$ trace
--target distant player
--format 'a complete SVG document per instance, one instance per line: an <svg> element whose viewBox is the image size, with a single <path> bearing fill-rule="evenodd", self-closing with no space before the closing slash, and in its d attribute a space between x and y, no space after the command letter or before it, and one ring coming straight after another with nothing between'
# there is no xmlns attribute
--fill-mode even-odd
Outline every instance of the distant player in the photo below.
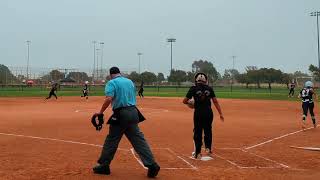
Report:
<svg viewBox="0 0 320 180"><path fill-rule="evenodd" d="M204 136L205 150L208 155L211 155L212 151L212 132L213 112L211 106L211 99L214 104L220 115L220 120L224 122L224 117L221 110L220 106L214 92L212 88L207 85L207 76L203 73L197 73L195 77L195 85L190 88L183 101L183 103L188 105L190 107L194 108L194 136L193 136L195 148L195 152L192 153L192 159L201 159L202 137L202 131L204 131ZM194 105L191 99L193 98L194 100Z"/></svg>
<svg viewBox="0 0 320 180"><path fill-rule="evenodd" d="M83 95L80 97L86 97L84 98L88 99L88 92L89 94L88 83L90 82L86 81L84 86L82 90Z"/></svg>
<svg viewBox="0 0 320 180"><path fill-rule="evenodd" d="M313 88L313 83L310 81L306 81L308 82L305 82L304 88L301 90L298 97L302 99L302 103L303 117L302 115L303 128L305 128L306 120L306 118L309 110L310 113L314 128L318 127L317 126L317 123L315 118L314 109L314 105L313 96L314 96L316 100L316 96L315 92Z"/></svg>
<svg viewBox="0 0 320 180"><path fill-rule="evenodd" d="M290 88L288 97L293 97L295 92L294 89L295 91L296 84L293 80L290 85Z"/></svg>
<svg viewBox="0 0 320 180"><path fill-rule="evenodd" d="M54 93L57 92L58 84L59 83L53 83L51 89L49 93L49 96L45 99L50 99L53 95L57 100L57 95Z"/></svg>
<svg viewBox="0 0 320 180"><path fill-rule="evenodd" d="M143 85L144 87L144 82L142 81L139 89L138 94L140 97L141 98L145 97L144 96L143 94L144 90Z"/></svg>

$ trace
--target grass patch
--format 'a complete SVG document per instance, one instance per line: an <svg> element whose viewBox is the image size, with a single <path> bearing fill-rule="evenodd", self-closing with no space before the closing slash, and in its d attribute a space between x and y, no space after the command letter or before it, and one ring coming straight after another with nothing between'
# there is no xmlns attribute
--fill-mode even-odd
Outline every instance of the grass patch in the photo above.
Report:
<svg viewBox="0 0 320 180"><path fill-rule="evenodd" d="M258 88L233 87L232 93L230 87L214 87L215 92L217 97L220 98L245 99L257 99L280 100L287 100L298 101L298 98L288 98L288 89L284 88L273 88L270 92L269 89L263 88L258 89ZM0 87L0 97L46 97L49 93L49 89L42 87ZM156 87L145 87L144 95L147 96L170 97L184 97L189 89L188 87ZM82 87L61 87L57 94L59 96L81 96ZM104 96L104 86L98 86L96 87L90 87L90 96ZM295 95L296 97L298 93L298 89L296 89Z"/></svg>

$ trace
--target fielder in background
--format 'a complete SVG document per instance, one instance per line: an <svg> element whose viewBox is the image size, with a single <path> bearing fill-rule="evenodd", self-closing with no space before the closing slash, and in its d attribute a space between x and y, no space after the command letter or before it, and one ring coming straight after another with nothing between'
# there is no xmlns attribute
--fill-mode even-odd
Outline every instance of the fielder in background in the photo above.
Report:
<svg viewBox="0 0 320 180"><path fill-rule="evenodd" d="M58 83L52 83L52 85L51 89L49 93L49 96L45 99L47 100L51 98L53 95L57 100L57 95L54 93L57 92L58 87Z"/></svg>
<svg viewBox="0 0 320 180"><path fill-rule="evenodd" d="M202 131L204 131L204 135L205 151L210 156L212 152L212 132L213 112L211 106L211 99L220 115L220 120L224 122L224 117L222 113L221 108L216 97L214 92L212 88L208 86L208 80L206 74L202 73L197 73L195 76L195 85L190 88L183 101L183 103L194 109L194 131L193 129L194 134L193 138L194 140L195 150L192 154L192 158L197 159L201 159L202 137Z"/></svg>
<svg viewBox="0 0 320 180"><path fill-rule="evenodd" d="M305 128L306 126L306 118L309 110L310 113L314 128L318 127L317 126L317 123L315 118L314 109L314 103L313 98L314 96L316 100L317 99L316 94L313 88L313 84L311 81L307 81L306 83L305 81L304 87L300 92L298 97L302 99L302 108L303 112L302 119L302 128Z"/></svg>
<svg viewBox="0 0 320 180"><path fill-rule="evenodd" d="M143 88L144 84L144 83L142 80L138 93L139 97L142 98L144 97L143 93L144 91L144 86Z"/></svg>
<svg viewBox="0 0 320 180"><path fill-rule="evenodd" d="M289 92L288 97L293 97L295 92L294 90L295 90L296 85L295 81L292 81L290 85L290 89Z"/></svg>
<svg viewBox="0 0 320 180"><path fill-rule="evenodd" d="M144 120L143 116L136 107L136 96L135 85L131 80L124 77L120 74L120 70L116 67L112 67L110 70L110 75L112 79L106 84L105 91L106 98L101 108L100 112L95 114L101 116L110 104L112 102L113 115L109 118L108 122L109 126L109 133L106 138L103 147L100 157L98 161L99 165L98 165L93 168L94 173L101 174L110 174L110 168L109 166L115 154L122 136L125 134L128 139L139 156L144 165L144 166L148 168L148 177L156 177L160 169L160 167L155 161L154 157L148 144L145 139L143 134L139 128L138 123Z"/></svg>
<svg viewBox="0 0 320 180"><path fill-rule="evenodd" d="M88 84L90 82L86 81L85 80L85 84L82 90L83 95L80 97L86 97L84 98L88 99L88 95L89 91Z"/></svg>

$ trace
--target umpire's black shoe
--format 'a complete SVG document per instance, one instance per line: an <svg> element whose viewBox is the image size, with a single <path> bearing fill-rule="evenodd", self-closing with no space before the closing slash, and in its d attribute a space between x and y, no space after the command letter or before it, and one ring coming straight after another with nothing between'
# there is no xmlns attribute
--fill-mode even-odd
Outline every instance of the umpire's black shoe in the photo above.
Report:
<svg viewBox="0 0 320 180"><path fill-rule="evenodd" d="M160 166L157 164L152 164L154 165L148 166L148 174L147 175L149 178L153 178L157 176L160 170Z"/></svg>
<svg viewBox="0 0 320 180"><path fill-rule="evenodd" d="M98 165L94 167L93 168L93 172L96 174L100 174L109 175L110 173L110 169L109 165Z"/></svg>

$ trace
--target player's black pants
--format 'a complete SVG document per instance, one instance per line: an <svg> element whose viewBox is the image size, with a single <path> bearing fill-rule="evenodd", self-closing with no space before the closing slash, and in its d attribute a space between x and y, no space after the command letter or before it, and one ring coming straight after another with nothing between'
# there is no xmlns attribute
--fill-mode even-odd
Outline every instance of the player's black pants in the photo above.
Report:
<svg viewBox="0 0 320 180"><path fill-rule="evenodd" d="M302 104L303 114L306 118L307 115L309 110L313 123L315 124L314 109L314 105L313 101L312 103L307 102L303 102Z"/></svg>
<svg viewBox="0 0 320 180"><path fill-rule="evenodd" d="M194 114L194 136L193 136L195 147L195 153L198 154L201 152L202 142L202 133L204 130L204 138L205 148L209 148L211 151L212 141L212 127L213 117L213 113L211 108L203 108L205 109L198 108L200 109L195 109Z"/></svg>
<svg viewBox="0 0 320 180"><path fill-rule="evenodd" d="M289 95L290 97L290 95L293 96L294 96L294 89L292 88L290 88Z"/></svg>
<svg viewBox="0 0 320 180"><path fill-rule="evenodd" d="M140 89L138 92L138 94L140 97L144 97L143 92L145 90L141 89L143 90Z"/></svg>
<svg viewBox="0 0 320 180"><path fill-rule="evenodd" d="M57 97L54 91L50 91L49 96L45 99L50 99L53 95L57 100Z"/></svg>
<svg viewBox="0 0 320 180"><path fill-rule="evenodd" d="M83 92L83 96L81 97L88 97L88 91L86 90L81 91Z"/></svg>

